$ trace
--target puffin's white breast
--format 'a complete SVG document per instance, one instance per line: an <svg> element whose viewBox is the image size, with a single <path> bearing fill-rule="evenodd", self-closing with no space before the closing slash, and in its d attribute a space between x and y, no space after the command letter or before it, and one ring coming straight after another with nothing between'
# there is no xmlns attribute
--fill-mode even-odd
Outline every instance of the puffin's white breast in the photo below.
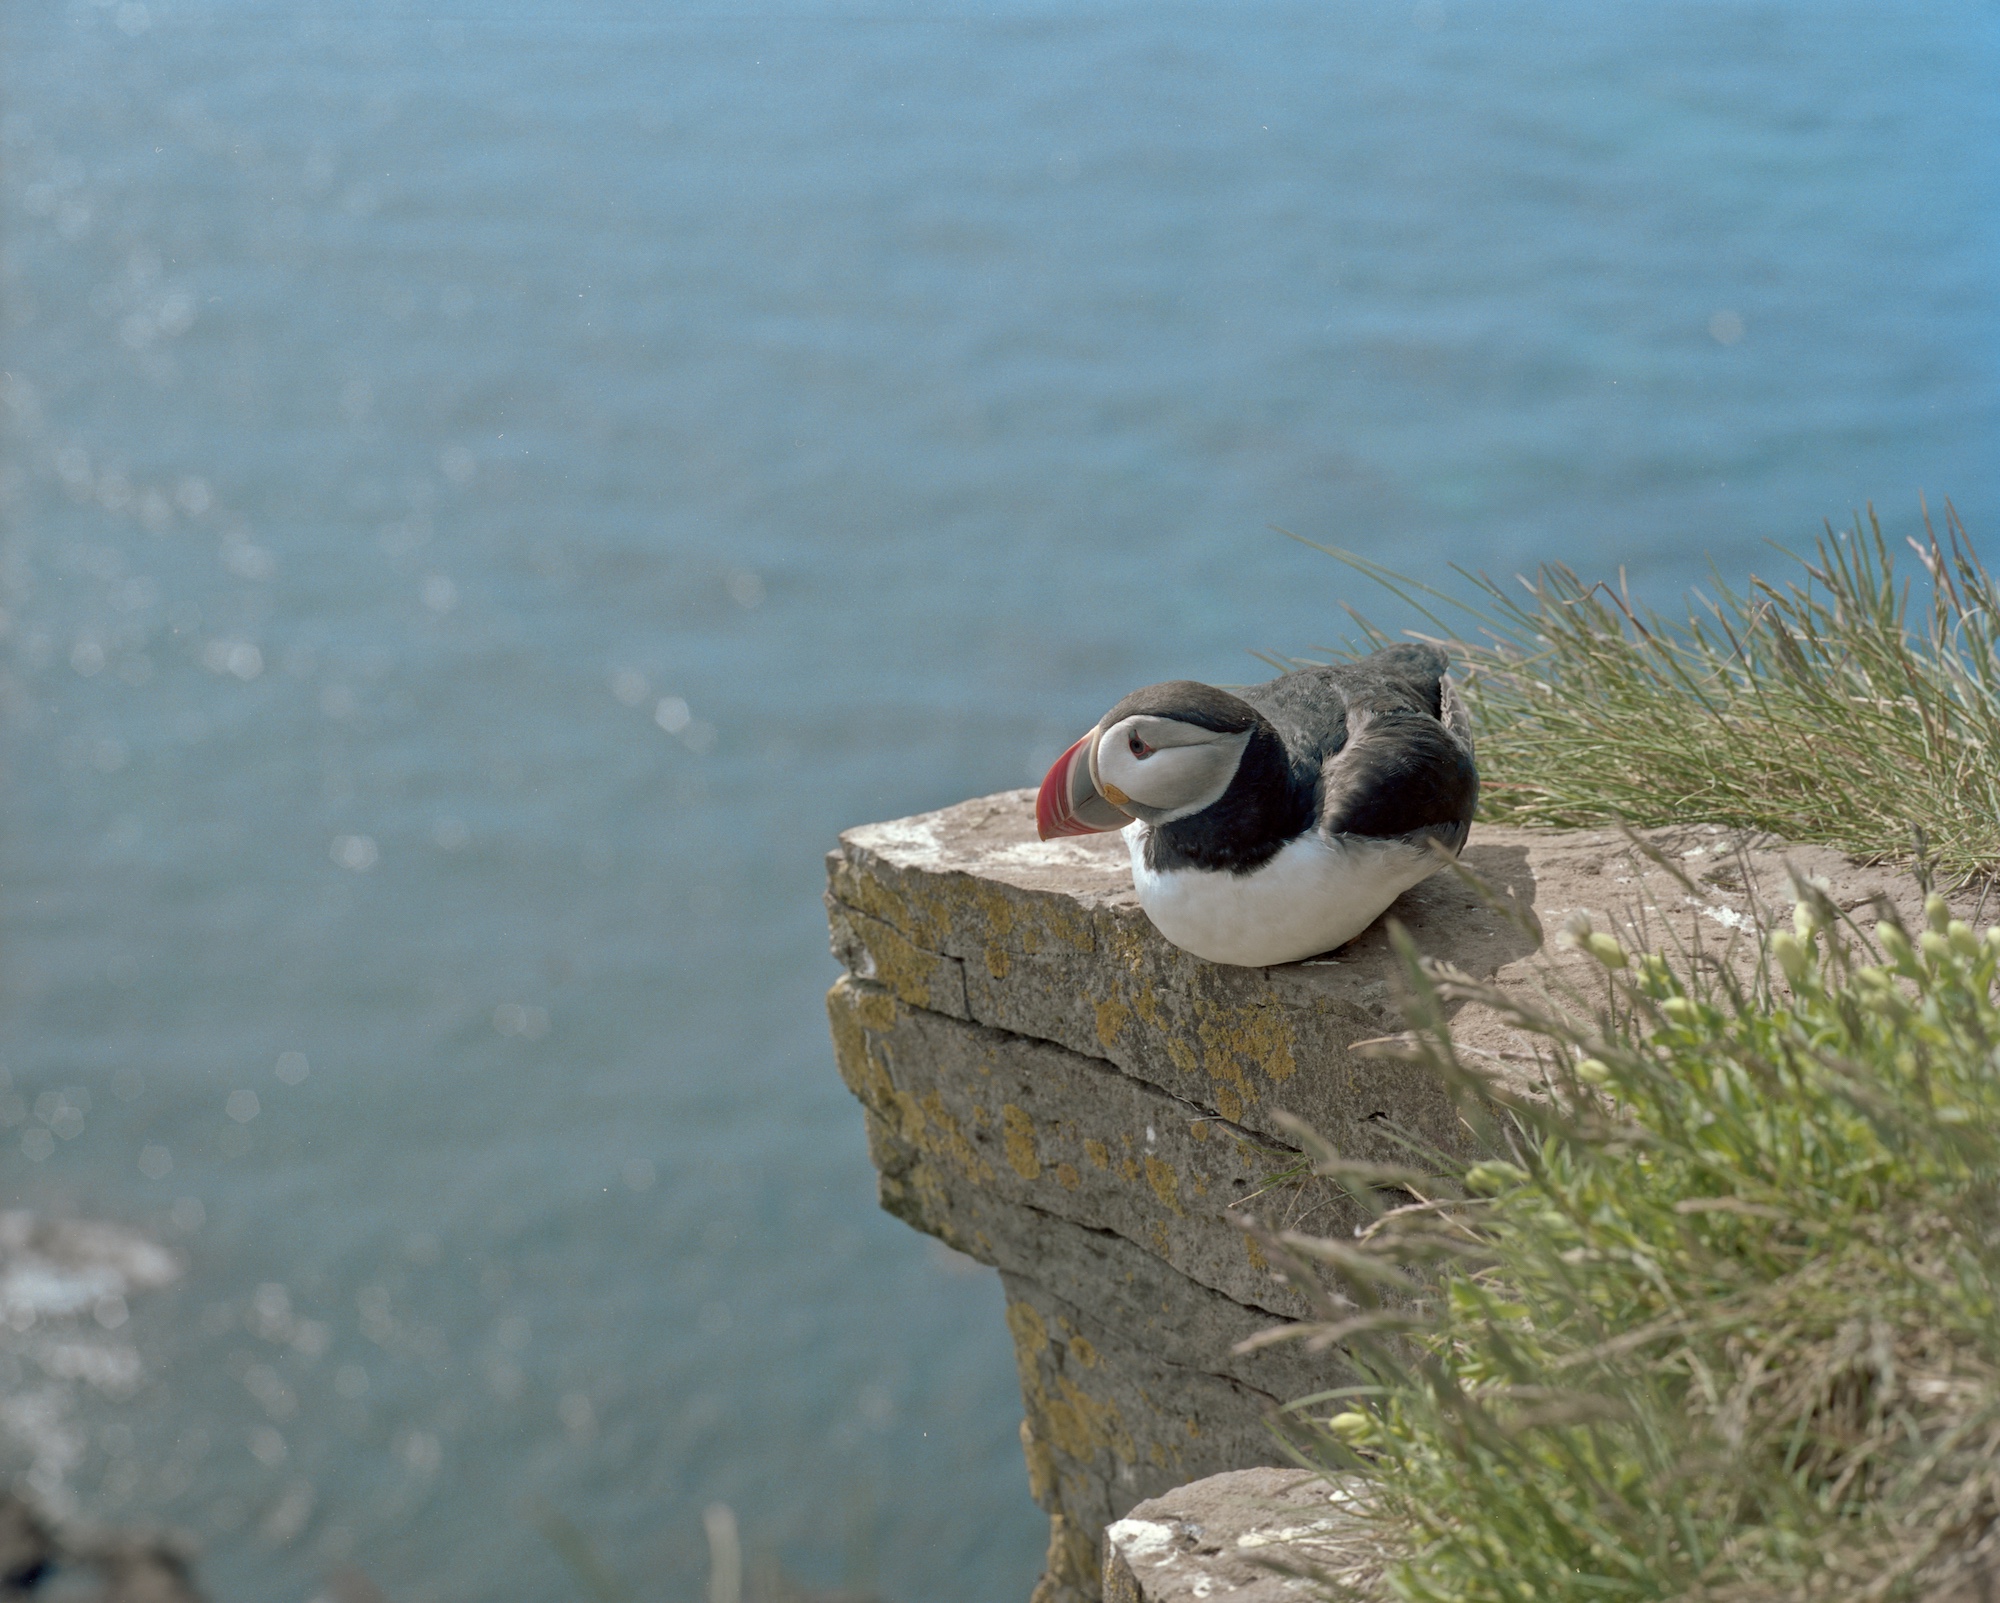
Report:
<svg viewBox="0 0 2000 1603"><path fill-rule="evenodd" d="M1258 868L1243 874L1194 869L1153 872L1145 862L1147 824L1138 821L1124 829L1140 904L1156 927L1172 943L1212 962L1261 967L1298 960L1331 950L1358 935L1403 892L1442 866L1434 853L1408 841L1355 836L1324 838L1312 831L1294 840Z"/></svg>

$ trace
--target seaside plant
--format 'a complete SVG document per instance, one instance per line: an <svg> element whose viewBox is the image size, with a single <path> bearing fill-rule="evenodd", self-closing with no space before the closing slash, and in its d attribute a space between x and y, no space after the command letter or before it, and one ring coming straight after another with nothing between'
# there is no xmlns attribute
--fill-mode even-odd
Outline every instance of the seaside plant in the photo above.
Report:
<svg viewBox="0 0 2000 1603"><path fill-rule="evenodd" d="M1370 1381L1293 1404L1297 1446L1329 1472L1360 1475L1370 1546L1390 1557L1368 1592L1426 1603L1602 1603L1608 1599L1924 1598L2000 1537L2000 929L1977 934L1931 895L1924 929L1908 932L1885 905L1870 938L1810 885L1801 884L1792 927L1761 931L1723 961L1642 953L1580 923L1565 935L1601 969L1602 990L1530 1001L1459 975L1404 946L1413 1032L1395 1047L1460 1086L1494 1156L1469 1166L1417 1160L1406 1172L1348 1163L1300 1126L1315 1167L1367 1206L1374 1221L1352 1240L1268 1232L1265 1243L1319 1302L1319 1317L1257 1337L1344 1347ZM1537 1046L1539 1083L1489 1081L1459 1061L1445 1016L1460 1001L1492 1007ZM1330 1269L1347 1295L1323 1291L1311 1268Z"/></svg>
<svg viewBox="0 0 2000 1603"><path fill-rule="evenodd" d="M1717 580L1713 599L1697 594L1679 626L1633 604L1623 585L1587 584L1566 566L1544 567L1518 591L1459 569L1473 595L1458 598L1346 552L1320 546L1395 594L1431 623L1456 659L1480 744L1481 816L1493 822L1574 826L1621 820L1636 825L1715 823L1771 832L1791 842L1828 844L1875 862L1934 853L1938 870L1954 882L2000 869L2000 596L1949 506L1945 532L1909 542L1926 574L1916 603L1872 511L1849 532L1827 534L1784 583L1752 579L1741 593ZM1388 637L1350 609L1371 650Z"/></svg>

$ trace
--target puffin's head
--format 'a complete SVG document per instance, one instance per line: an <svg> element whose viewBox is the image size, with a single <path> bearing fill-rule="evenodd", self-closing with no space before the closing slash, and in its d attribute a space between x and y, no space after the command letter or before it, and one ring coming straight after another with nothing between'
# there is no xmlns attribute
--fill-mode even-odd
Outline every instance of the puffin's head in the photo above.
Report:
<svg viewBox="0 0 2000 1603"><path fill-rule="evenodd" d="M1219 801L1235 779L1246 749L1262 721L1252 707L1220 690L1191 681L1173 681L1147 687L1124 698L1090 732L1061 755L1044 778L1037 797L1037 826L1041 839L1117 830L1136 819L1157 826L1193 815Z"/></svg>

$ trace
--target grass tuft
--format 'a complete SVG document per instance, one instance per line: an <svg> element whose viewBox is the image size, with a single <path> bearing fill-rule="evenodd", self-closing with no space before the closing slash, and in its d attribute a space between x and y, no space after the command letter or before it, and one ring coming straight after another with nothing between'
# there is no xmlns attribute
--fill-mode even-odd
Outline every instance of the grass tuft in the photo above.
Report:
<svg viewBox="0 0 2000 1603"><path fill-rule="evenodd" d="M1479 744L1483 817L1495 822L1579 827L1619 819L1639 826L1707 822L1771 832L1793 842L1829 844L1872 862L1934 855L1936 870L1954 882L2000 871L2000 595L1949 506L1946 534L1909 542L1928 579L1917 604L1875 517L1819 540L1796 578L1775 585L1753 577L1740 593L1717 581L1713 600L1696 593L1680 626L1634 606L1624 588L1586 583L1566 566L1545 567L1518 592L1457 569L1477 592L1470 602L1405 578L1351 553L1319 546L1417 608L1458 658ZM1387 637L1349 608L1372 649Z"/></svg>
<svg viewBox="0 0 2000 1603"><path fill-rule="evenodd" d="M1928 1596L2000 1535L2000 929L1977 935L1933 895L1921 932L1888 921L1866 938L1820 892L1801 884L1793 928L1758 931L1755 963L1693 963L1630 951L1581 925L1566 936L1602 966L1604 994L1529 1002L1402 950L1412 991L1409 1055L1466 1091L1467 1117L1486 1122L1487 1159L1411 1175L1364 1172L1311 1145L1324 1170L1375 1215L1359 1239L1313 1244L1271 1233L1265 1244L1325 1306L1321 1319L1266 1334L1345 1346L1372 1382L1293 1405L1300 1441L1329 1472L1366 1475L1373 1530L1396 1554L1380 1586L1411 1603L1574 1603L1662 1599L1893 1599ZM1477 1076L1456 1057L1446 1017L1468 1001L1498 1010L1538 1045L1545 1080L1536 1095ZM1347 1296L1327 1298L1306 1260L1332 1268Z"/></svg>

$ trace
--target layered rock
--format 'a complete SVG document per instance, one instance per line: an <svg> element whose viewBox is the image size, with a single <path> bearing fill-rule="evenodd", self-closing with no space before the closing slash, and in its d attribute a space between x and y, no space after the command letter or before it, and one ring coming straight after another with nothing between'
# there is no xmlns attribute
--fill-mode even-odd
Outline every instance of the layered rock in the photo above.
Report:
<svg viewBox="0 0 2000 1603"><path fill-rule="evenodd" d="M1333 955L1262 971L1210 964L1168 945L1139 909L1118 836L1036 840L1030 791L849 831L829 859L832 948L846 971L828 997L839 1071L862 1104L885 1209L1001 1272L1024 1393L1023 1437L1033 1494L1051 1516L1052 1544L1036 1603L1082 1603L1100 1596L1103 1529L1142 1500L1216 1472L1283 1463L1267 1421L1279 1403L1342 1382L1338 1358L1308 1358L1286 1345L1240 1356L1236 1343L1305 1309L1229 1216L1248 1207L1268 1220L1335 1234L1357 1221L1332 1190L1303 1177L1279 1113L1305 1117L1349 1157L1399 1160L1411 1142L1455 1152L1469 1139L1445 1088L1422 1068L1357 1053L1359 1044L1399 1029L1398 966L1383 920ZM1478 827L1462 861L1482 883L1444 871L1404 895L1391 910L1421 950L1502 985L1543 985L1551 971L1587 989L1603 980L1584 958L1538 950L1540 932L1578 913L1645 946L1744 955L1755 902L1788 910L1788 870L1816 877L1844 907L1885 892L1914 917L1915 887L1821 849L1788 852L1709 829L1649 832L1642 847L1616 831L1541 832ZM1532 1048L1492 1019L1461 1015L1453 1024L1462 1051L1504 1072L1532 1074Z"/></svg>

